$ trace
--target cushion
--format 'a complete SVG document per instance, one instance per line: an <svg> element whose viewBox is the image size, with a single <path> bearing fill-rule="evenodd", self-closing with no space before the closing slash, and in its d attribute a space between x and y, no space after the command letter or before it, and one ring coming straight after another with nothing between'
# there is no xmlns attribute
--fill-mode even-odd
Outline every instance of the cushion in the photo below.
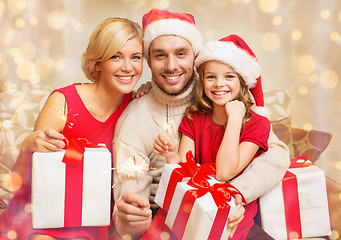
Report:
<svg viewBox="0 0 341 240"><path fill-rule="evenodd" d="M332 136L330 133L323 132L315 130L306 130L294 128L291 129L292 133L293 147L294 148L293 157L301 156L302 155L306 156L313 162L314 162L318 159L322 152L326 149L329 144L331 140Z"/></svg>
<svg viewBox="0 0 341 240"><path fill-rule="evenodd" d="M290 95L286 90L282 89L276 89L268 91L264 91L264 98L265 106L270 110L271 114L270 120L272 125L272 129L279 139L285 143L289 148L290 153L293 153L294 151L292 139L291 126Z"/></svg>
<svg viewBox="0 0 341 240"><path fill-rule="evenodd" d="M22 141L32 132L38 114L52 90L52 87L37 85L33 85L27 82L23 82L19 85L8 81L2 83L0 87L0 210L5 207L12 196L12 191L9 180L10 180L10 172L16 160L19 153Z"/></svg>

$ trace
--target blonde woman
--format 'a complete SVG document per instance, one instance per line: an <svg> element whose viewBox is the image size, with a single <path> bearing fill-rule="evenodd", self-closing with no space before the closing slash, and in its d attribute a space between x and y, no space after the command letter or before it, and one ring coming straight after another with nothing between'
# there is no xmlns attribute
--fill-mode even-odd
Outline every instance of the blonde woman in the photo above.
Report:
<svg viewBox="0 0 341 240"><path fill-rule="evenodd" d="M121 18L110 18L105 20L97 26L91 35L87 49L82 57L82 70L93 83L81 84L77 83L53 91L47 100L37 119L33 133L24 140L17 162L13 170L22 176L23 184L20 190L14 196L6 210L0 217L0 228L5 240L11 234L11 239L27 239L31 240L44 239L82 239L95 240L108 238L108 227L86 227L51 229L32 229L31 214L25 211L25 206L30 203L31 195L30 189L31 175L31 160L33 152L46 152L57 151L63 148L65 139L82 137L93 143L104 143L112 151L112 142L116 121L132 98L132 90L142 74L143 62L142 48L143 30L138 24L127 19Z"/></svg>

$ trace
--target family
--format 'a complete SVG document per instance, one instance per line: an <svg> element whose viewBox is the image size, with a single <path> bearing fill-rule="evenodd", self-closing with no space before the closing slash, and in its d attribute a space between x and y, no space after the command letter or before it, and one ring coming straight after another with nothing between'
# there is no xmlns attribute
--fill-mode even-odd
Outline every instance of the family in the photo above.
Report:
<svg viewBox="0 0 341 240"><path fill-rule="evenodd" d="M142 28L136 23L124 18L109 18L99 24L91 34L88 46L82 57L82 68L85 75L93 83L83 84L76 83L52 92L37 118L34 131L23 141L21 150L13 170L22 176L22 186L15 194L5 211L0 216L0 229L4 239L52 240L57 239L95 240L110 239L161 239L159 235L148 230L153 226L169 233L169 239L177 239L164 225L164 212L153 202L163 167L167 163L183 162L188 151L192 151L197 163L216 162L216 178L221 181L227 181L242 193L234 195L237 204L244 202L228 219L228 224L232 229L229 239L273 239L254 222L257 211L257 199L267 192L281 180L289 164L289 152L287 146L276 137L266 116L261 81L261 69L256 56L243 39L236 35L230 35L219 40L205 43L191 14L152 9L142 17ZM114 177L112 222L110 226L45 229L33 229L31 215L26 209L31 200L31 161L33 152L48 152L57 151L65 147L66 139L84 138L93 143L105 143L113 155ZM130 178L123 169L126 161L132 153L143 158L146 171L140 172ZM134 97L132 92L142 73L144 57L152 73L151 86ZM9 237L9 231L16 234ZM61 111L65 117L59 117Z"/></svg>

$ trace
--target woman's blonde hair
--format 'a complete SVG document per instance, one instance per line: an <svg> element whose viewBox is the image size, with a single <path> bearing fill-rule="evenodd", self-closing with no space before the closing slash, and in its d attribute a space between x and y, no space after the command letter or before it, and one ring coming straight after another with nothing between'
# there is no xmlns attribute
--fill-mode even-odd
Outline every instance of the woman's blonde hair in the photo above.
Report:
<svg viewBox="0 0 341 240"><path fill-rule="evenodd" d="M137 38L143 45L143 30L138 23L137 23L125 18L108 18L102 22L95 28L90 37L88 46L86 50L82 55L81 64L82 69L87 78L94 82L99 79L99 73L95 69L96 63L105 61L109 59L121 49L128 40L132 38Z"/></svg>
<svg viewBox="0 0 341 240"><path fill-rule="evenodd" d="M213 109L213 103L207 96L204 91L204 75L205 61L200 67L198 73L199 77L197 82L196 85L195 93L196 99L195 103L189 106L186 110L186 114L191 120L191 114L192 112L196 112L207 113L212 111ZM250 120L252 116L251 112L249 111L250 107L255 103L251 100L250 94L247 87L246 88L245 82L241 76L237 73L241 85L238 96L235 100L238 100L244 103L246 107L246 113L243 120L242 129L244 128L246 121Z"/></svg>

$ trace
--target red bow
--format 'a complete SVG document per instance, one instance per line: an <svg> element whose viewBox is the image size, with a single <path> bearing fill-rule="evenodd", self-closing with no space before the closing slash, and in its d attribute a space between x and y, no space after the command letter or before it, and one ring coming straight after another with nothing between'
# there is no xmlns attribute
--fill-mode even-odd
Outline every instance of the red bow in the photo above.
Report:
<svg viewBox="0 0 341 240"><path fill-rule="evenodd" d="M76 139L72 138L68 141L65 137L64 141L65 145L64 149L66 150L62 161L66 164L71 166L78 167L82 164L85 147L90 147L94 148L103 147L96 144L90 143L87 139L83 138L78 138Z"/></svg>
<svg viewBox="0 0 341 240"><path fill-rule="evenodd" d="M290 160L291 162L290 166L288 167L291 168L299 168L308 167L313 165L313 163L309 161L308 157L304 156L300 156L296 157Z"/></svg>
<svg viewBox="0 0 341 240"><path fill-rule="evenodd" d="M172 171L169 181L168 186L166 191L163 205L163 209L167 212L169 208L177 183L182 181L183 178L188 177L192 177L195 172L199 171L205 174L215 174L215 171L216 172L214 163L209 163L198 166L195 161L194 157L191 151L186 152L186 162L181 162L178 164L182 167L181 168L177 168ZM206 179L209 179L209 176L205 176Z"/></svg>

